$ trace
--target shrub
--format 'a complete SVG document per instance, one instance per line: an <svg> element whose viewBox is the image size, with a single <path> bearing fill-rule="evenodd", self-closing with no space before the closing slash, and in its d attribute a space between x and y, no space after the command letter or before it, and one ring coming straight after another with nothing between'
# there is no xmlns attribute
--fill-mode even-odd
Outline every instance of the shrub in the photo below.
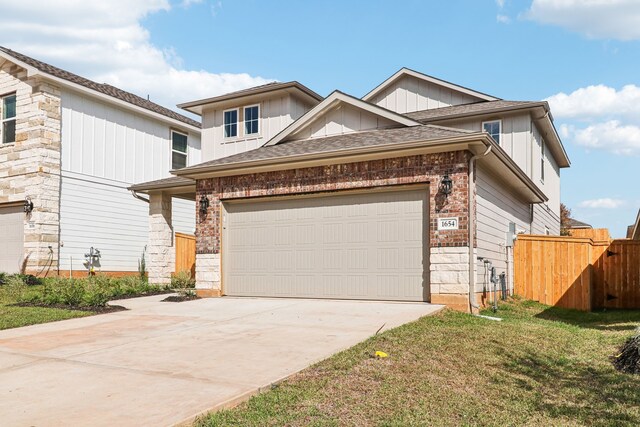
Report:
<svg viewBox="0 0 640 427"><path fill-rule="evenodd" d="M194 294L193 288L195 288L195 281L192 277L190 271L184 270L172 275L171 281L171 287L176 291L181 294L186 296Z"/></svg>
<svg viewBox="0 0 640 427"><path fill-rule="evenodd" d="M27 290L27 286L23 279L18 275L10 275L4 277L4 285L6 289L6 293L9 298L16 301L21 301Z"/></svg>
<svg viewBox="0 0 640 427"><path fill-rule="evenodd" d="M8 276L7 273L1 272L0 273L0 285L4 285L6 281Z"/></svg>

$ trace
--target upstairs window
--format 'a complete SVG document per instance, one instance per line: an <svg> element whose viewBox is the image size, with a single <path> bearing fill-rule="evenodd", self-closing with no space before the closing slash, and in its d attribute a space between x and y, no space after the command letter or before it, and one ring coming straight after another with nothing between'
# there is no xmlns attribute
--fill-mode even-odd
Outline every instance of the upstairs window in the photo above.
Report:
<svg viewBox="0 0 640 427"><path fill-rule="evenodd" d="M244 107L244 127L245 135L253 135L259 133L259 106L255 105L255 106Z"/></svg>
<svg viewBox="0 0 640 427"><path fill-rule="evenodd" d="M545 144L544 140L541 139L541 158L540 171L541 181L544 182L545 176Z"/></svg>
<svg viewBox="0 0 640 427"><path fill-rule="evenodd" d="M238 137L238 109L230 110L224 112L224 137L229 138Z"/></svg>
<svg viewBox="0 0 640 427"><path fill-rule="evenodd" d="M482 122L483 130L487 132L498 144L500 143L501 125L501 121L499 120L495 120L497 121Z"/></svg>
<svg viewBox="0 0 640 427"><path fill-rule="evenodd" d="M4 144L14 143L16 138L16 94L6 95L7 96L0 97L0 134L1 142Z"/></svg>
<svg viewBox="0 0 640 427"><path fill-rule="evenodd" d="M187 163L187 156L188 138L186 134L181 133L174 131L171 132L172 140L172 169L178 169L186 167Z"/></svg>

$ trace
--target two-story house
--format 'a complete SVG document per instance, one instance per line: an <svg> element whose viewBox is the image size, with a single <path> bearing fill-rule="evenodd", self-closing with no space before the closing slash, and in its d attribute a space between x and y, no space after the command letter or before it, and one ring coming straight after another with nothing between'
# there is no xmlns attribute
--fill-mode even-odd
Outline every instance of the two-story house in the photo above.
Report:
<svg viewBox="0 0 640 427"><path fill-rule="evenodd" d="M149 195L155 271L149 271L153 281L167 281L174 265L169 239L172 229L169 197L196 195L196 273L198 294L213 296L221 295L423 301L446 304L462 310L476 310L489 287L489 266L504 274L506 285L512 287L513 238L519 233L560 234L560 169L570 165L546 102L508 101L403 68L360 99L337 91L322 99L300 83L276 83L180 106L203 117L202 163L172 171L175 177L134 185L130 189Z"/></svg>
<svg viewBox="0 0 640 427"><path fill-rule="evenodd" d="M200 123L145 99L106 84L100 84L0 46L0 197L0 271L12 273L20 271L40 275L88 275L88 270L116 274L135 274L149 238L148 202L132 197L127 187L133 183L167 177L170 170L200 163ZM168 201L173 207L173 226L176 231L193 233L195 225L195 208L192 200L172 199ZM90 263L85 254L92 252L101 254Z"/></svg>

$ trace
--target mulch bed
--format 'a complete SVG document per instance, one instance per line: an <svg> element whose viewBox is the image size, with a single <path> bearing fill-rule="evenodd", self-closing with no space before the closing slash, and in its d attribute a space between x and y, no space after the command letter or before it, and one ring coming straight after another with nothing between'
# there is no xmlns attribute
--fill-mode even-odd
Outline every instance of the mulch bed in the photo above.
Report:
<svg viewBox="0 0 640 427"><path fill-rule="evenodd" d="M612 358L612 363L616 369L622 372L632 374L640 374L640 332L636 335L628 339L626 343L620 348L620 353Z"/></svg>
<svg viewBox="0 0 640 427"><path fill-rule="evenodd" d="M172 290L157 290L159 291L154 291L141 294L137 293L138 294L134 294L122 295L110 298L111 301L115 300L128 299L142 297L146 297L150 296L167 294L174 293L174 291Z"/></svg>
<svg viewBox="0 0 640 427"><path fill-rule="evenodd" d="M196 295L172 295L160 301L163 302L181 302L195 300L199 299L201 298Z"/></svg>
<svg viewBox="0 0 640 427"><path fill-rule="evenodd" d="M73 306L62 304L52 304L52 305L40 303L26 303L17 303L11 305L22 307L32 307L53 308L69 310L88 312L93 312L99 314L123 311L128 309L122 306L116 305L110 305L93 307L81 306Z"/></svg>

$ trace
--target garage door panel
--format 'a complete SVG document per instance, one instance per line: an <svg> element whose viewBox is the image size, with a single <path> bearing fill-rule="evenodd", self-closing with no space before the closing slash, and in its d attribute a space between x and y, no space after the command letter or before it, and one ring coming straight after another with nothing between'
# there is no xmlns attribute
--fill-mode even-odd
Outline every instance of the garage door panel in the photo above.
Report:
<svg viewBox="0 0 640 427"><path fill-rule="evenodd" d="M0 208L0 272L13 273L19 273L24 254L24 212L20 205L15 207L10 207Z"/></svg>
<svg viewBox="0 0 640 427"><path fill-rule="evenodd" d="M227 214L223 252L224 292L229 295L399 300L423 301L428 287L423 272L428 270L428 249L423 241L428 219L427 190L421 190L342 195L225 204ZM255 221L257 215L261 221Z"/></svg>

